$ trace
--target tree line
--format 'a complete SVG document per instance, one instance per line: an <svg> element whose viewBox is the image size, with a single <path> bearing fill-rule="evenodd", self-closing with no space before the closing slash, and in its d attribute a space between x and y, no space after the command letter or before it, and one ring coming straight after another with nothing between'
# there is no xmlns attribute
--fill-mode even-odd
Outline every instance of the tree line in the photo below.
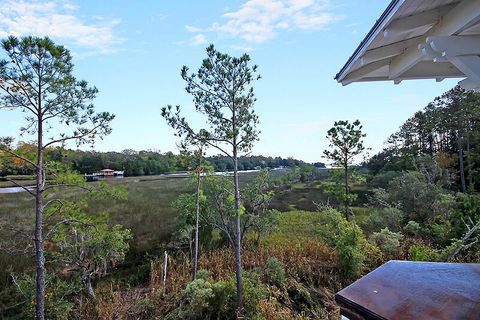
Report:
<svg viewBox="0 0 480 320"><path fill-rule="evenodd" d="M135 176L161 174L180 171L189 171L189 165L184 159L183 155L170 152L162 152L154 150L145 150L137 151L129 149L118 152L108 152L73 150L59 147L45 149L45 157L47 161L60 163L81 174L90 174L106 168L121 171L127 176ZM238 160L238 170L252 170L262 168L298 167L306 163L300 160L291 158L259 156L241 156ZM35 175L34 170L26 162L14 157L4 155L0 160L0 176L19 175ZM205 158L213 169L218 172L233 171L233 166L227 157L219 155ZM12 150L19 154L27 155L33 155L35 151L35 143L19 142ZM324 167L324 163L315 163L315 167Z"/></svg>
<svg viewBox="0 0 480 320"><path fill-rule="evenodd" d="M408 170L415 170L418 166L416 159L424 155L434 157L440 166L448 170L453 175L452 186L464 193L478 189L480 181L480 123L480 94L455 87L432 101L422 110L417 112L402 125L399 130L388 138L386 147L379 153L366 162L366 166L374 174L382 172Z"/></svg>

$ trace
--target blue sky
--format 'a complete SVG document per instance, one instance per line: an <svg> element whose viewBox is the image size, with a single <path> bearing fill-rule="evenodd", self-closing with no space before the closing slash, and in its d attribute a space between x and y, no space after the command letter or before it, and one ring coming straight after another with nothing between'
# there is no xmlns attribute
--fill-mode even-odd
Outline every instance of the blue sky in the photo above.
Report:
<svg viewBox="0 0 480 320"><path fill-rule="evenodd" d="M172 131L160 116L160 109L168 104L181 105L187 118L193 118L200 123L193 111L191 99L185 92L179 69L185 64L195 71L204 57L206 45L213 42L220 51L239 56L247 50L263 78L254 85L258 100L255 108L260 118L260 140L254 147L253 154L277 156L290 156L312 162L321 161L323 150L327 147L326 132L337 119L361 120L367 135L366 144L375 153L381 149L385 140L410 116L434 98L455 85L456 80L446 80L440 84L430 80L403 82L399 85L383 82L354 84L344 87L332 80L388 4L389 0L316 0L168 1L164 0L126 1L22 1L0 0L0 38L13 34L19 36L29 34L50 36L57 43L66 45L74 55L75 75L95 85L100 91L95 103L97 110L116 113L112 134L96 144L96 150L157 149L164 151L176 151L176 140ZM22 113L2 110L0 114L0 136L16 136L22 124Z"/></svg>

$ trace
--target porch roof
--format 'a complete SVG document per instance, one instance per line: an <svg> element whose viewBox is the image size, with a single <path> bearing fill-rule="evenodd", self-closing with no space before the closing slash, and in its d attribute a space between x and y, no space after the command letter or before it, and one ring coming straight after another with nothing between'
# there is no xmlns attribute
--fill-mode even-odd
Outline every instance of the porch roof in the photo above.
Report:
<svg viewBox="0 0 480 320"><path fill-rule="evenodd" d="M393 0L334 79L345 85L355 82L370 81L393 81L397 84L404 80L417 79L434 79L439 82L446 78L464 78L458 83L464 88L470 90L480 90L480 0Z"/></svg>

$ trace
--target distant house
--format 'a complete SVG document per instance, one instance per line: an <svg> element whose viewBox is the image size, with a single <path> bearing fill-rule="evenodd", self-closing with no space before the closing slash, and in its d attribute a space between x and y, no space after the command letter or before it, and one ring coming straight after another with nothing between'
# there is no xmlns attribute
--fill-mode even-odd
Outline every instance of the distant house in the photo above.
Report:
<svg viewBox="0 0 480 320"><path fill-rule="evenodd" d="M100 171L103 176L114 176L115 172L114 170L110 169L104 169Z"/></svg>

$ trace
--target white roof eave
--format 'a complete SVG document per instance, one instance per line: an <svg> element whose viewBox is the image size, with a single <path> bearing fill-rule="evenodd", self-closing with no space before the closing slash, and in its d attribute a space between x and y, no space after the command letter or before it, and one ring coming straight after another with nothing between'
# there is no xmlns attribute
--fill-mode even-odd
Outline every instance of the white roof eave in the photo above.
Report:
<svg viewBox="0 0 480 320"><path fill-rule="evenodd" d="M450 3L424 12L414 12L406 17L398 17L397 14L403 5L420 6L423 0L402 0L392 2L361 44L336 77L337 81L345 85L355 82L390 80L399 83L404 80L417 79L435 79L439 82L445 78L466 78L459 83L466 89L473 90L480 90L480 34L478 26L480 22L480 0L464 0L454 3ZM387 37L392 37L397 41L389 42ZM419 30L425 30L419 34L414 34ZM474 30L469 32L462 34L466 30Z"/></svg>

